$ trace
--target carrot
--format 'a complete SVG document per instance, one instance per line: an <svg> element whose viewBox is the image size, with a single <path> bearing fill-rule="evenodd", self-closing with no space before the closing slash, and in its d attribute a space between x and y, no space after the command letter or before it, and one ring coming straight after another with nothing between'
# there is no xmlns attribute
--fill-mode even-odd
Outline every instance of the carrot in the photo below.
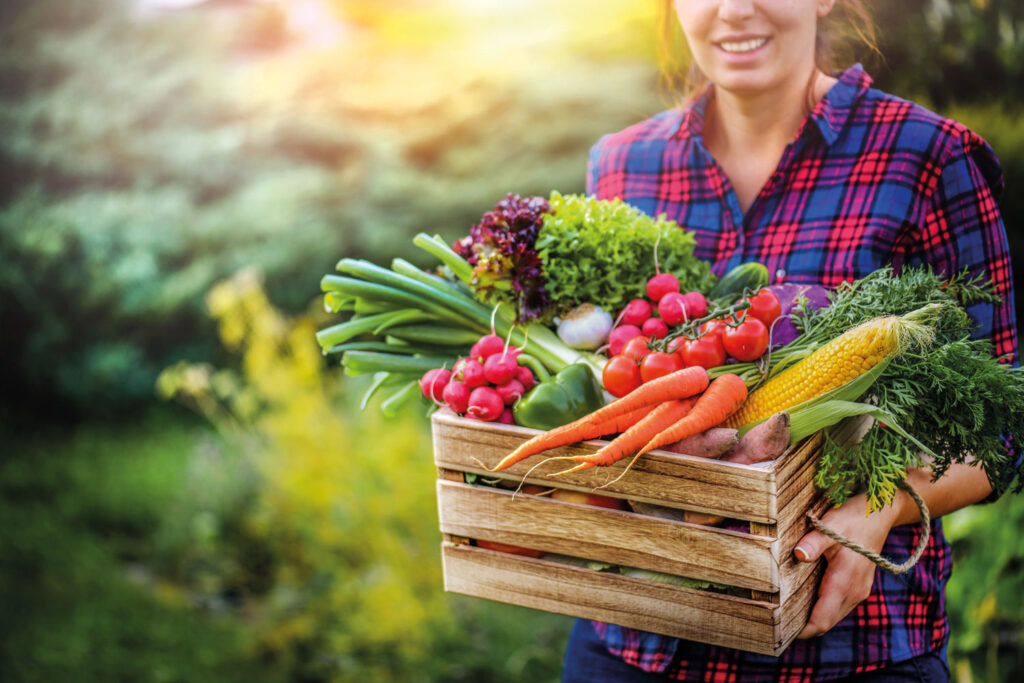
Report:
<svg viewBox="0 0 1024 683"><path fill-rule="evenodd" d="M657 407L653 405L645 405L634 410L608 419L595 424L582 423L581 420L549 430L526 441L499 462L493 469L487 468L491 472L505 469L526 458L543 451L578 442L624 431L638 422Z"/></svg>
<svg viewBox="0 0 1024 683"><path fill-rule="evenodd" d="M645 405L658 404L673 400L687 398L699 394L708 387L709 378L705 369L699 366L690 366L649 381L622 397L602 407L577 421L582 423L603 421Z"/></svg>
<svg viewBox="0 0 1024 683"><path fill-rule="evenodd" d="M697 399L687 398L663 402L653 409L649 414L598 451L592 454L570 457L580 464L557 474L564 474L578 471L595 466L608 466L633 453L639 445L645 443L655 435L678 421L689 412Z"/></svg>
<svg viewBox="0 0 1024 683"><path fill-rule="evenodd" d="M705 392L699 396L691 411L673 424L650 439L637 454L637 457L649 451L674 442L717 426L742 406L747 396L747 388L742 379L734 374L728 373L719 376L712 381Z"/></svg>

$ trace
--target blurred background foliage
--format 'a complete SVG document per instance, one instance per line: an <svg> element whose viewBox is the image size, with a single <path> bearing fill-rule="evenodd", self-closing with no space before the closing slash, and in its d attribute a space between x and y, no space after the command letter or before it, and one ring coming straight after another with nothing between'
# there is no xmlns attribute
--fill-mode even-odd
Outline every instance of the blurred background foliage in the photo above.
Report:
<svg viewBox="0 0 1024 683"><path fill-rule="evenodd" d="M423 262L410 237L421 230L456 239L505 193L581 192L587 148L600 136L670 106L672 95L658 91L653 1L427 0L9 0L0 5L0 366L3 459L0 463L0 680L555 680L569 626L566 618L442 594L429 433L421 406L391 421L353 407L363 387L318 356L311 333L324 319L316 299L319 278L344 254L385 262L395 255ZM883 58L860 54L879 86L966 122L990 142L1003 164L1008 189L1001 204L1017 268L1024 264L1024 6L1013 0L910 0L874 4ZM1024 673L1023 541L1024 501L1006 499L951 515L949 529L958 559L948 597L954 628L951 655L958 680L1020 680Z"/></svg>

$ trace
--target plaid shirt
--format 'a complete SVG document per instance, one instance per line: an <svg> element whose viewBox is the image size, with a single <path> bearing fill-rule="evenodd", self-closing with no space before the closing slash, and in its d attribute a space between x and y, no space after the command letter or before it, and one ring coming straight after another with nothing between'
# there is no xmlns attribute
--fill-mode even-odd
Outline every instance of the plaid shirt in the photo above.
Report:
<svg viewBox="0 0 1024 683"><path fill-rule="evenodd" d="M859 64L846 71L813 110L783 154L778 166L744 216L728 178L703 145L704 111L713 92L709 89L688 109L673 109L600 140L591 151L586 192L601 198L620 198L651 215L665 214L695 234L697 256L711 262L718 276L739 263L754 260L765 264L778 282L815 283L829 287L862 277L883 266L930 264L939 272L957 273L965 269L989 276L1004 303L974 305L968 310L979 325L977 336L992 338L998 353L1017 353L1016 334L1007 239L996 201L1003 188L1002 172L992 151L981 138L962 125L870 87L871 81ZM945 652L949 629L945 609L945 586L951 571L951 550L937 519L925 553L914 569L900 577L877 570L870 596L829 632L818 638L796 641L778 658L688 642L595 622L594 626L610 651L632 664L686 681L783 681L828 680L875 669L931 651ZM882 553L899 561L908 557L919 536L915 526L894 527Z"/></svg>

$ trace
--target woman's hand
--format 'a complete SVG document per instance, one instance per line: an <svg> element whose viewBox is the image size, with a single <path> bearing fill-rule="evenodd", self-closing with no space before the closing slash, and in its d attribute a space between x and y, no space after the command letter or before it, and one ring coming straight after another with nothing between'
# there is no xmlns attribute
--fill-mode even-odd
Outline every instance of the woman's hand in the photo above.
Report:
<svg viewBox="0 0 1024 683"><path fill-rule="evenodd" d="M818 636L829 630L869 596L877 566L866 557L841 546L816 530L804 536L793 551L799 561L812 562L824 555L827 565L809 621L797 638L808 638ZM831 510L821 518L824 524L844 536L879 553L899 515L895 506L888 506L865 517L867 506L866 496L860 495L850 499L840 507Z"/></svg>
<svg viewBox="0 0 1024 683"><path fill-rule="evenodd" d="M793 553L799 561L813 562L824 554L828 564L819 589L819 597L813 608L808 624L797 637L804 638L817 636L829 630L869 595L876 569L874 563L857 553L841 546L819 532L812 530L797 543ZM906 491L898 490L891 505L866 516L867 504L865 495L858 495L823 516L822 523L846 537L879 554L892 527L920 521L920 510ZM908 470L907 481L923 499L933 519L984 499L992 490L984 469L957 462L942 477L933 482L930 468L915 468Z"/></svg>

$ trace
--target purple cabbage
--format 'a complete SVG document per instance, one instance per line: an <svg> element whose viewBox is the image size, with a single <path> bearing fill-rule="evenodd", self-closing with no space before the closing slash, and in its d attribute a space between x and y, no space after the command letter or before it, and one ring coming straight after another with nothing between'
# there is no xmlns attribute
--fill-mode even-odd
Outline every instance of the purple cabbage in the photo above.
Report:
<svg viewBox="0 0 1024 683"><path fill-rule="evenodd" d="M767 287L780 301L782 317L774 325L772 331L772 345L773 349L789 344L799 335L799 331L789 314L795 313L801 298L807 298L807 307L813 311L827 306L831 303L828 296L829 290L819 285L807 284L780 284Z"/></svg>
<svg viewBox="0 0 1024 683"><path fill-rule="evenodd" d="M474 267L473 289L485 303L493 304L503 300L515 303L517 320L526 321L540 317L550 307L550 299L544 287L545 281L542 262L535 247L537 237L543 224L543 215L552 211L546 199L538 196L525 198L510 193L495 205L494 209L483 214L479 223L472 227L469 235L453 244L453 249Z"/></svg>

